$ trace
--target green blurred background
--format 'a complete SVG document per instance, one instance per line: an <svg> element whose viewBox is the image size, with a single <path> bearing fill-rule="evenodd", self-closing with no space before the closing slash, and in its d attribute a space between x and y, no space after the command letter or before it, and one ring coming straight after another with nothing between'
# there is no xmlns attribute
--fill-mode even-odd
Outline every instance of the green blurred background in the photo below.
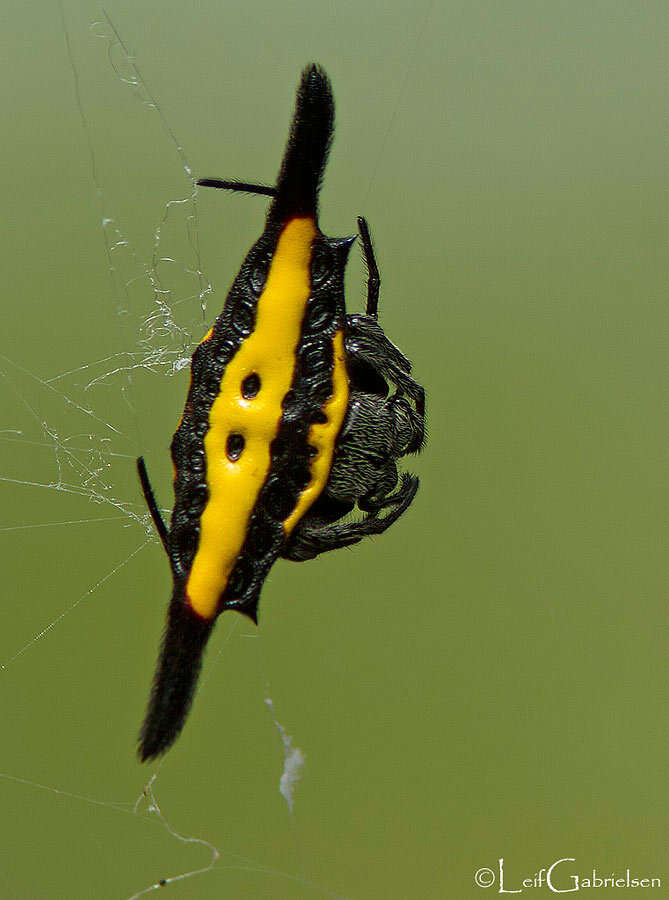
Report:
<svg viewBox="0 0 669 900"><path fill-rule="evenodd" d="M180 344L199 340L215 316L243 254L262 228L265 201L202 191L196 200L169 207L156 255L175 260L152 265L154 235L168 202L191 194L170 126L195 173L272 181L280 160L300 69L310 59L323 63L334 81L339 123L322 199L322 228L333 236L351 233L361 212L371 221L383 278L382 321L428 389L430 439L423 458L408 464L424 481L412 509L385 536L304 565L277 564L264 588L259 630L229 613L219 621L192 716L152 787L171 828L212 842L221 852L213 872L165 888L178 898L480 898L473 872L504 857L508 889L560 857L575 857L574 872L632 872L669 878L667 791L666 413L669 10L666 3L558 2L306 3L109 1L107 9L166 121L131 84L133 68L92 3L63 0L71 60L59 6L43 1L2 13L4 284L0 370L3 615L0 644L3 727L0 790L3 897L126 898L161 879L208 865L209 850L171 837L144 803L131 810L153 770L136 764L132 744L144 710L170 585L168 566L155 540L114 571L147 540L132 458L143 451L163 506L171 503L169 442L186 397L187 369L168 377L168 365L129 369L159 345L171 350L166 363L187 355ZM307 758L291 815L278 790L284 751L264 697ZM154 303L149 271L186 335L136 338ZM364 271L357 256L348 273L348 308L361 308ZM214 288L203 322L198 295L209 280ZM39 641L29 642L80 598L84 599Z"/></svg>

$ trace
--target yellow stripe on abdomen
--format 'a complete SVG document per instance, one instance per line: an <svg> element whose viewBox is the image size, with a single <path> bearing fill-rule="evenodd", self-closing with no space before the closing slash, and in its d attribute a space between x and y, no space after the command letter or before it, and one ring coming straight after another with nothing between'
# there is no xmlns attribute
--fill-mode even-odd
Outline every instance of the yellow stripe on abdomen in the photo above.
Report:
<svg viewBox="0 0 669 900"><path fill-rule="evenodd" d="M310 293L311 244L317 232L313 218L297 218L290 221L280 234L263 291L258 300L255 329L228 364L209 416L209 429L204 440L209 497L201 518L199 544L186 585L186 593L193 610L207 620L216 617L220 597L225 588L245 539L249 518L270 468L270 443L277 433L282 415L282 400L292 384L303 316ZM241 456L234 462L228 459L226 451L228 436L233 433L241 434L246 441ZM260 390L254 399L244 399L241 391L242 380L254 373L260 378Z"/></svg>
<svg viewBox="0 0 669 900"><path fill-rule="evenodd" d="M315 423L309 428L308 443L316 448L317 452L311 459L310 468L311 478L307 486L300 495L294 510L284 523L284 532L287 537L299 521L305 514L321 493L327 482L332 464L335 442L343 423L348 404L349 390L345 359L344 338L343 331L337 331L333 339L333 354L334 360L332 378L332 394L322 409L328 421L321 423Z"/></svg>

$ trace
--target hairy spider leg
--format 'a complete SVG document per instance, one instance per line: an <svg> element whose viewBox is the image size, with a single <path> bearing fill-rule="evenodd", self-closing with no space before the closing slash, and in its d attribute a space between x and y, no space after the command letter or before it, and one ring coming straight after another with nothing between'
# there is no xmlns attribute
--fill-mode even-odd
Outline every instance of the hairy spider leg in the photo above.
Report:
<svg viewBox="0 0 669 900"><path fill-rule="evenodd" d="M415 402L418 414L424 417L425 407L425 391L409 374L411 366L408 360L389 340L374 319L351 315L347 319L347 326L346 350L348 354L365 362L377 370L379 374L390 379L407 395Z"/></svg>
<svg viewBox="0 0 669 900"><path fill-rule="evenodd" d="M366 265L368 271L367 292L366 315L375 319L378 319L378 307L380 287L381 280L367 221L364 217L358 215L357 220Z"/></svg>
<svg viewBox="0 0 669 900"><path fill-rule="evenodd" d="M404 474L399 488L396 493L390 496L371 513L358 522L341 522L327 525L312 523L307 519L303 520L299 529L294 533L282 552L283 557L292 561L302 561L314 558L321 553L355 544L361 541L365 536L382 533L398 519L411 503L418 489L419 481L417 477ZM382 508L391 510L384 516L378 515Z"/></svg>

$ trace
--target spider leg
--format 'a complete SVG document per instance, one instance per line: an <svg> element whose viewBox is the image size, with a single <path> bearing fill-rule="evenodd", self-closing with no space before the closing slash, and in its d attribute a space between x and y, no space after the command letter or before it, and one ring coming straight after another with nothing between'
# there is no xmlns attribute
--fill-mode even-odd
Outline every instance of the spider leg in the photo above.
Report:
<svg viewBox="0 0 669 900"><path fill-rule="evenodd" d="M358 522L340 522L328 525L310 523L308 516L300 523L284 547L281 554L284 558L294 561L302 561L314 558L319 554L326 551L356 544L367 535L380 534L393 524L410 505L418 488L418 477L404 474L398 491L384 500L383 507L389 511L383 516L379 515L380 506Z"/></svg>
<svg viewBox="0 0 669 900"><path fill-rule="evenodd" d="M347 336L345 342L346 351L352 357L363 361L374 368L379 374L395 383L400 390L414 401L418 414L424 417L425 407L425 390L410 375L411 366L405 356L390 342L374 319L361 316L347 316Z"/></svg>
<svg viewBox="0 0 669 900"><path fill-rule="evenodd" d="M380 287L380 276L367 221L364 217L358 216L357 221L365 260L368 272L367 291L366 316L376 319L378 316L378 306Z"/></svg>
<svg viewBox="0 0 669 900"><path fill-rule="evenodd" d="M391 364L393 368L396 368L407 374L411 372L411 363L393 343L388 339L380 325L373 317L353 314L347 316L347 333L350 338L355 339L367 348L369 352L375 351L375 354L387 360L386 365Z"/></svg>
<svg viewBox="0 0 669 900"><path fill-rule="evenodd" d="M170 553L168 545L168 530L164 522L156 501L143 457L139 456L137 460L137 469L144 497L156 529L168 557L170 557Z"/></svg>
<svg viewBox="0 0 669 900"><path fill-rule="evenodd" d="M392 406L395 423L394 451L397 456L420 452L425 442L425 427L424 416L418 410L413 408L409 401L397 391L390 399Z"/></svg>
<svg viewBox="0 0 669 900"><path fill-rule="evenodd" d="M384 467L377 481L364 496L359 497L357 504L360 510L367 512L374 512L393 504L394 500L391 493L397 484L398 478L397 468L394 461L389 461Z"/></svg>

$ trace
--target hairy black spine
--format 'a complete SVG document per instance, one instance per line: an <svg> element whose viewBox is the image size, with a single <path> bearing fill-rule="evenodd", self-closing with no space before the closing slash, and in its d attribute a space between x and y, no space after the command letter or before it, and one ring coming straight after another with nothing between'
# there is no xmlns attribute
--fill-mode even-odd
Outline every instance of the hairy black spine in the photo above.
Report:
<svg viewBox="0 0 669 900"><path fill-rule="evenodd" d="M332 90L328 77L321 67L312 64L303 71L296 101L296 105L286 149L277 182L275 199L269 211L269 219L279 223L296 216L317 216L318 204L318 194L326 165L334 128L334 102Z"/></svg>
<svg viewBox="0 0 669 900"><path fill-rule="evenodd" d="M170 604L157 668L154 678L147 713L139 735L138 753L142 762L153 759L165 752L174 742L180 733L191 706L202 665L202 657L214 623L200 618L183 600L182 591L176 585Z"/></svg>

